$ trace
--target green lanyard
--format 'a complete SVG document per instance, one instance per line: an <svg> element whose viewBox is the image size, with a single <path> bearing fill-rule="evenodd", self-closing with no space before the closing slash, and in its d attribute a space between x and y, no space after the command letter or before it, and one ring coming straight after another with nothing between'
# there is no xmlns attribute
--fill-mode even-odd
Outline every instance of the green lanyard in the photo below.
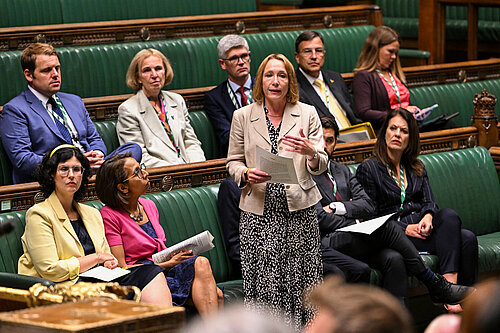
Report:
<svg viewBox="0 0 500 333"><path fill-rule="evenodd" d="M399 105L401 106L400 93L399 89L395 81L393 76L392 76L391 72L388 72L391 79L391 82L388 81L382 73L378 70L376 70L376 71L383 80L384 80L392 87L396 94Z"/></svg>
<svg viewBox="0 0 500 333"><path fill-rule="evenodd" d="M327 174L331 181L333 185L333 196L336 197L337 187L336 181L335 180L332 176L328 170Z"/></svg>
<svg viewBox="0 0 500 333"><path fill-rule="evenodd" d="M401 201L400 210L403 210L403 204L405 199L406 193L405 187L404 174L403 167L400 166L400 184L398 181L392 169L387 165L388 170L389 169L391 176L398 186L401 184Z"/></svg>
<svg viewBox="0 0 500 333"><path fill-rule="evenodd" d="M232 89L229 82L227 84L228 93L236 109L243 107L236 97L236 95L234 91ZM249 96L247 96L247 101L246 105L248 105L252 104L252 91L250 88L249 92Z"/></svg>

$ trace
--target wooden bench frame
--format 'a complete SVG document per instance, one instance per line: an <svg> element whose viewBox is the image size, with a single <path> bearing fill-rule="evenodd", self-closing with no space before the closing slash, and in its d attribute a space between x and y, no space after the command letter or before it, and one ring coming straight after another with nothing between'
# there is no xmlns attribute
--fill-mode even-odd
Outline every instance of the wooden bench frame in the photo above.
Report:
<svg viewBox="0 0 500 333"><path fill-rule="evenodd" d="M500 79L500 59L493 58L493 59L443 64L408 67L404 68L407 79L407 86L410 88L429 85L457 83L494 79ZM133 95L131 94L85 98L84 101L92 121L109 120L117 119L117 110L119 105ZM214 88L214 85L209 87L173 90L171 91L181 94L185 99L187 106L190 111L195 111L202 110L204 105L204 94ZM354 73L345 73L341 74L349 87L351 85Z"/></svg>
<svg viewBox="0 0 500 333"><path fill-rule="evenodd" d="M151 185L150 192L158 192L220 183L227 175L224 158L202 162L156 168L149 168ZM440 65L422 66L406 68L408 75L408 83L410 87L422 85L429 82L449 83L464 79L464 72L468 81L497 78L500 74L500 59L489 60ZM421 149L423 154L460 149L481 145L488 147L500 145L500 139L495 142L480 142L486 136L484 126L475 127L471 126L447 130L431 132L421 134ZM42 199L38 184L34 183L0 186L0 212L24 210ZM337 145L335 159L339 162L346 164L359 163L371 156L375 139L350 143L342 143ZM95 120L115 119L117 106L131 95L120 95L101 98L84 99L87 107ZM213 87L208 87L197 89L187 89L179 91L185 97L191 111L201 109L203 105L203 99L204 93ZM490 151L500 176L500 148L493 147ZM96 200L94 180L91 180L84 201ZM353 75L347 73L346 77L348 84ZM500 133L500 123L495 129ZM111 111L110 105L114 105Z"/></svg>
<svg viewBox="0 0 500 333"><path fill-rule="evenodd" d="M160 40L173 38L194 37L230 34L239 34L278 31L330 28L358 25L382 25L382 14L380 8L375 5L354 5L347 6L254 12L205 15L159 18L63 24L0 28L0 51L19 49L23 49L35 41L47 42L55 46L87 45L142 41L147 40Z"/></svg>
<svg viewBox="0 0 500 333"><path fill-rule="evenodd" d="M219 183L228 176L225 166L225 158L209 160L209 161L161 167L148 169L151 187L148 192L159 192L215 184ZM474 146L477 141L478 130L474 127L459 128L425 133L421 133L421 145L423 154L460 149ZM43 199L37 182L23 184L0 186L0 194L1 212L25 210ZM371 156L375 139L350 143L338 143L334 159L345 164L359 163ZM89 201L98 200L95 191L95 180L91 179L85 196L82 201ZM500 169L500 153L499 151L498 164Z"/></svg>

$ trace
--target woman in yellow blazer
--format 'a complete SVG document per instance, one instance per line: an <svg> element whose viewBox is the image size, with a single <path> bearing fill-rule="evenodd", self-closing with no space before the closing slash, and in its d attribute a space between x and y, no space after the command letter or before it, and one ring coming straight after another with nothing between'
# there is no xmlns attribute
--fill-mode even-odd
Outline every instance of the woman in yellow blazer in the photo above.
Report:
<svg viewBox="0 0 500 333"><path fill-rule="evenodd" d="M75 202L82 196L90 174L90 165L86 157L75 147L67 144L56 147L44 157L38 169L37 175L42 191L47 198L44 202L35 205L26 213L26 225L22 240L24 253L20 258L18 264L18 272L22 274L46 278L59 284L70 285L80 281L92 282L78 275L100 264L111 269L115 268L118 262L111 253L107 242L101 215L97 209ZM159 267L138 266L130 268L131 272L115 281L123 285L137 286L142 290L141 301L171 306L172 304L170 292L163 276L163 269Z"/></svg>
<svg viewBox="0 0 500 333"><path fill-rule="evenodd" d="M245 303L255 307L270 308L271 312L278 316L283 312L288 323L300 330L312 314L303 310L301 297L304 290L320 280L322 272L319 232L314 205L322 198L310 174L321 174L327 167L327 156L323 149L322 131L319 118L314 107L299 103L297 83L293 67L286 57L280 54L272 54L263 61L258 70L253 95L255 103L235 111L233 117L226 165L230 174L242 189L240 204L242 211L240 218L240 245ZM258 146L276 155L292 158L299 184L273 183L271 176L263 170L257 169L256 152Z"/></svg>

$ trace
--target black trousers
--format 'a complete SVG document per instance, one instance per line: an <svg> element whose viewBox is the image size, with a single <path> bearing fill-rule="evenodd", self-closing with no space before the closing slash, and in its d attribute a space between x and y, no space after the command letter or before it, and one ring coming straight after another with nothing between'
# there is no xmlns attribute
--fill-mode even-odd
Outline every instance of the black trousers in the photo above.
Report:
<svg viewBox="0 0 500 333"><path fill-rule="evenodd" d="M323 266L323 272L324 276L333 274L342 276L345 281L352 283L370 283L370 278L371 270L370 266L366 263L351 257L332 248L326 245L322 242L321 246Z"/></svg>
<svg viewBox="0 0 500 333"><path fill-rule="evenodd" d="M404 233L400 226L391 220L387 222L373 233L369 235L347 232L335 232L330 234L323 238L322 245L334 249L361 261L365 262L378 269L383 273L383 287L399 299L403 300L407 297L408 289L408 274L413 275L417 275L424 272L427 268L414 245Z"/></svg>
<svg viewBox="0 0 500 333"><path fill-rule="evenodd" d="M241 190L232 178L228 177L222 181L219 188L217 204L218 211L224 237L227 253L230 260L236 271L239 272L239 278L241 274L240 243L239 232L240 214L239 203L241 195Z"/></svg>
<svg viewBox="0 0 500 333"><path fill-rule="evenodd" d="M478 244L477 239L473 232L461 228L461 220L454 210L447 208L439 211L433 218L433 230L430 236L424 239L410 237L410 239L417 249L437 255L439 260L440 272L442 274L458 272L458 283L470 286L477 282L478 278Z"/></svg>

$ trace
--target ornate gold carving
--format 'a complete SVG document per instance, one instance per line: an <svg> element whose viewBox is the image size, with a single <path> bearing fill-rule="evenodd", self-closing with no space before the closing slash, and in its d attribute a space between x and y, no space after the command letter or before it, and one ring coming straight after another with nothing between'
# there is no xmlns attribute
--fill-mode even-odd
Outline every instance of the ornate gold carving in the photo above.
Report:
<svg viewBox="0 0 500 333"><path fill-rule="evenodd" d="M173 186L173 180L171 176L169 175L167 175L163 177L162 182L162 187L163 191L167 192L171 190L172 190Z"/></svg>
<svg viewBox="0 0 500 333"><path fill-rule="evenodd" d="M242 20L240 20L235 23L235 29L238 34L244 34L246 30L246 26L244 21Z"/></svg>
<svg viewBox="0 0 500 333"><path fill-rule="evenodd" d="M133 300L139 303L140 297L140 289L134 286L121 286L117 283L89 283L81 282L71 286L57 286L46 287L39 283L35 284L30 288L26 297L26 302L29 307L33 307L50 303L74 302L87 299L98 298L104 298L116 300L119 299L125 299L129 293L133 293Z"/></svg>
<svg viewBox="0 0 500 333"><path fill-rule="evenodd" d="M495 109L497 98L493 95L488 93L485 88L481 93L474 96L473 103L475 110L474 117L478 116L483 117L495 117Z"/></svg>
<svg viewBox="0 0 500 333"><path fill-rule="evenodd" d="M146 41L150 40L151 36L151 35L150 31L148 27L144 27L140 29L139 34L140 37L142 41Z"/></svg>
<svg viewBox="0 0 500 333"><path fill-rule="evenodd" d="M46 43L47 41L45 34L39 34L35 36L34 41L38 43Z"/></svg>
<svg viewBox="0 0 500 333"><path fill-rule="evenodd" d="M459 70L457 74L457 78L458 82L463 83L467 81L467 74L466 70L462 69L460 70Z"/></svg>
<svg viewBox="0 0 500 333"><path fill-rule="evenodd" d="M323 18L323 25L327 28L331 28L333 25L333 19L331 15L325 15Z"/></svg>
<svg viewBox="0 0 500 333"><path fill-rule="evenodd" d="M34 195L34 199L33 199L35 204L38 203L42 202L46 199L45 198L42 192L38 192Z"/></svg>

